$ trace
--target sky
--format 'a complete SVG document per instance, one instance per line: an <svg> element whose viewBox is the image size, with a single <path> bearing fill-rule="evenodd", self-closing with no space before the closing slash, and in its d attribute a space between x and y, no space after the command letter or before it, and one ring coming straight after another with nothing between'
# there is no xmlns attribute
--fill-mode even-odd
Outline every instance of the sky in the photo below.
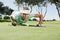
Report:
<svg viewBox="0 0 60 40"><path fill-rule="evenodd" d="M58 11L57 13L56 6L54 4L50 5L52 4L48 4L47 7L47 13L44 19L46 20L50 20L54 19L59 20ZM3 2L4 6L8 6L10 8L14 10L17 10L18 9L15 3L15 0L0 0L0 2ZM36 11L37 7L35 5L33 8L32 14L37 13L37 9ZM43 8L42 14L46 14L44 13L46 9L46 8L43 7L42 10Z"/></svg>

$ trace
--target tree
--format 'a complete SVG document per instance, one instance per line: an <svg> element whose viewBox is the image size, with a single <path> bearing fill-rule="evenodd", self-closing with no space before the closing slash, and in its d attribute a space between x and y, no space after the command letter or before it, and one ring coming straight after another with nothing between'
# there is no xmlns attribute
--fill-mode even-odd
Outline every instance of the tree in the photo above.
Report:
<svg viewBox="0 0 60 40"><path fill-rule="evenodd" d="M0 13L2 13L3 9L3 7L2 9L3 4L4 3L0 2Z"/></svg>
<svg viewBox="0 0 60 40"><path fill-rule="evenodd" d="M15 0L16 3L18 7L18 11L19 9L20 0Z"/></svg>
<svg viewBox="0 0 60 40"><path fill-rule="evenodd" d="M12 13L13 9L11 9L7 6L2 6L4 5L1 1L0 4L0 12L1 14L10 15Z"/></svg>
<svg viewBox="0 0 60 40"><path fill-rule="evenodd" d="M10 8L8 14L6 15L11 15L11 14L14 10Z"/></svg>
<svg viewBox="0 0 60 40"><path fill-rule="evenodd" d="M60 18L60 0L47 0L50 1L52 4L53 2L56 6L57 11L58 9L58 14Z"/></svg>
<svg viewBox="0 0 60 40"><path fill-rule="evenodd" d="M4 8L4 15L6 15L9 10L10 9L6 6L2 7Z"/></svg>
<svg viewBox="0 0 60 40"><path fill-rule="evenodd" d="M2 1L1 3L0 1L0 7L4 6L3 5Z"/></svg>
<svg viewBox="0 0 60 40"><path fill-rule="evenodd" d="M31 9L30 14L32 11L32 7L36 5L38 6L38 10L40 7L41 11L41 15L42 13L42 8L43 6L46 7L46 11L45 11L43 19L44 18L45 18L47 11L47 1L49 0L15 0L18 6L18 10L19 8L19 6L20 4L25 5L27 4ZM40 13L40 11L37 12ZM26 4L23 4L24 3Z"/></svg>
<svg viewBox="0 0 60 40"><path fill-rule="evenodd" d="M7 6L2 7L3 9L3 14L6 15L11 15L11 14L13 10L14 9L12 9Z"/></svg>
<svg viewBox="0 0 60 40"><path fill-rule="evenodd" d="M23 5L24 0L15 0L16 3L18 7L18 9L19 11L19 7L21 6L22 3Z"/></svg>

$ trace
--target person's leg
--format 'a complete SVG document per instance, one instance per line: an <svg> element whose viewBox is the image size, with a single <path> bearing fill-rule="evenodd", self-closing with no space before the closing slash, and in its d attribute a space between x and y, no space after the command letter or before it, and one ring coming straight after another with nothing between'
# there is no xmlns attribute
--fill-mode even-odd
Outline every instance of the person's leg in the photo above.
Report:
<svg viewBox="0 0 60 40"><path fill-rule="evenodd" d="M43 19L43 15L41 13L39 16L40 21L39 19L39 25L42 26Z"/></svg>
<svg viewBox="0 0 60 40"><path fill-rule="evenodd" d="M17 20L13 19L12 15L10 18L11 22L12 25L15 26L16 26L16 21Z"/></svg>
<svg viewBox="0 0 60 40"><path fill-rule="evenodd" d="M38 22L37 26L42 26L43 19L43 15L41 14L35 14L35 16L33 17L39 18L39 24Z"/></svg>

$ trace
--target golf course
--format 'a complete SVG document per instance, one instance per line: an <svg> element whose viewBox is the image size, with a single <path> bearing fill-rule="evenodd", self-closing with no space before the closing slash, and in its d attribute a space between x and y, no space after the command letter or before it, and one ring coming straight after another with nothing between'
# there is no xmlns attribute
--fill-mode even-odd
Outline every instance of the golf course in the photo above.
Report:
<svg viewBox="0 0 60 40"><path fill-rule="evenodd" d="M47 21L49 22L45 21L47 22L43 22L43 26L42 27L30 26L20 26L22 25L13 26L9 25L12 23L10 22L0 22L0 40L60 40L60 21ZM24 24L36 25L38 23L34 21L31 22L29 21L26 23Z"/></svg>
<svg viewBox="0 0 60 40"><path fill-rule="evenodd" d="M0 40L60 40L60 0L0 0Z"/></svg>

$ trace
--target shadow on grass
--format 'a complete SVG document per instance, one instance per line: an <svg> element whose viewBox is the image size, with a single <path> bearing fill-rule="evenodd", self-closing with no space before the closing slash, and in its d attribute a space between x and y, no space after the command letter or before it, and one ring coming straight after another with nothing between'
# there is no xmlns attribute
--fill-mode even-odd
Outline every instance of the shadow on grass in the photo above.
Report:
<svg viewBox="0 0 60 40"><path fill-rule="evenodd" d="M25 27L23 26L28 27L45 27L47 26L42 26L30 25L27 26L26 24L19 24L21 25L17 25L13 27L20 26L22 26ZM14 26L10 24L9 24L9 26Z"/></svg>
<svg viewBox="0 0 60 40"><path fill-rule="evenodd" d="M29 27L46 27L44 26L39 26L33 25L29 25Z"/></svg>
<svg viewBox="0 0 60 40"><path fill-rule="evenodd" d="M46 27L44 26L40 26L32 25L28 25L29 28L30 27ZM26 24L22 24L21 26L27 26Z"/></svg>

